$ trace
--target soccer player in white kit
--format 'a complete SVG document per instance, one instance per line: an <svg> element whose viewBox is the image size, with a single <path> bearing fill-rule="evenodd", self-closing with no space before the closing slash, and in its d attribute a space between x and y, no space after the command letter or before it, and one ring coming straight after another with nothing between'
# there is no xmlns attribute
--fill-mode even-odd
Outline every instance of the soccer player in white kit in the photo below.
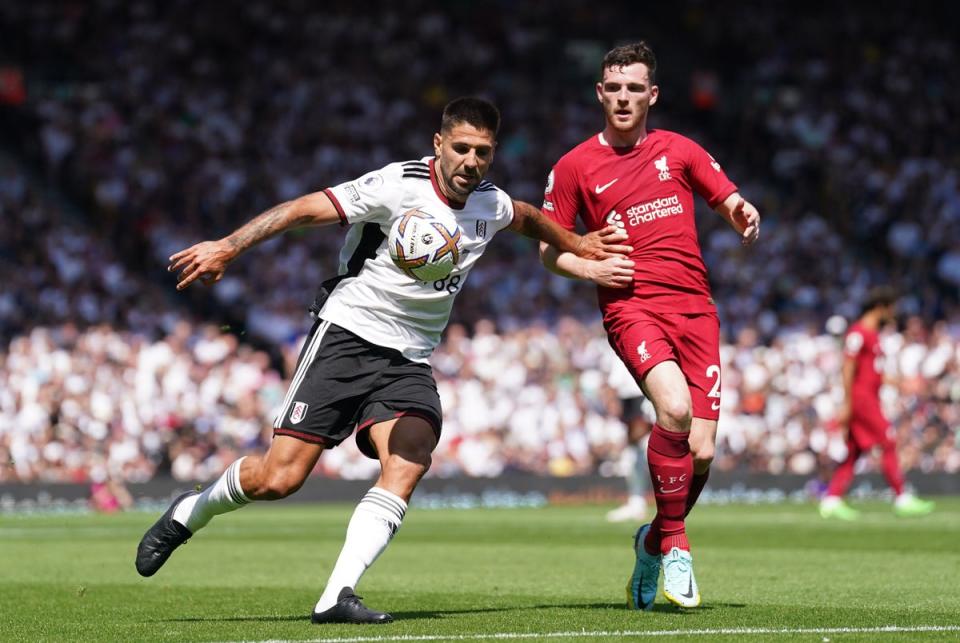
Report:
<svg viewBox="0 0 960 643"><path fill-rule="evenodd" d="M441 431L442 410L428 359L446 326L454 299L462 289L470 271L498 230L509 229L595 261L598 284L631 263L622 256L631 248L617 244L623 237L612 228L581 237L550 221L535 206L513 200L484 177L493 159L500 117L496 107L482 99L468 97L454 100L444 108L440 132L434 135L434 156L390 165L349 182L275 206L221 240L202 242L172 256L169 270L179 272L178 291L196 280L212 284L221 278L228 264L249 247L281 232L303 225L351 225L341 252L338 277L325 282L313 310L317 320L304 345L293 378L274 425L274 436L267 453L239 458L207 490L183 493L145 534L137 550L136 567L141 576L153 576L177 547L216 517L254 501L282 499L300 489L324 450L334 447L355 432L360 451L381 463L381 475L352 513L341 553L312 615L312 622L386 623L393 620L389 614L368 609L353 592L362 575L386 547L399 528L416 485L428 469ZM449 277L435 282L417 282L392 263L385 240L393 220L414 209L453 213L462 231L460 262Z"/></svg>
<svg viewBox="0 0 960 643"><path fill-rule="evenodd" d="M626 429L626 445L627 465L626 480L628 495L626 503L609 511L606 515L606 520L610 522L642 522L646 517L646 494L648 490L647 480L649 475L646 454L646 440L650 433L655 419L655 413L651 403L645 398L641 389L625 365L615 354L611 354L607 384L617 393L621 406L621 419Z"/></svg>

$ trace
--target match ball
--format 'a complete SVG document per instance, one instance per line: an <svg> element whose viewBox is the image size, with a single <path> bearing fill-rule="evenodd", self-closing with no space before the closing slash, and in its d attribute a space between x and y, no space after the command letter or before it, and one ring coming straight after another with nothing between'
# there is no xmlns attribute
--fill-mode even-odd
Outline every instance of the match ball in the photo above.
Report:
<svg viewBox="0 0 960 643"><path fill-rule="evenodd" d="M446 279L459 263L462 241L461 230L455 218L450 213L428 212L421 209L414 209L403 214L392 223L388 237L388 249L394 264L410 277L419 281L431 282Z"/></svg>

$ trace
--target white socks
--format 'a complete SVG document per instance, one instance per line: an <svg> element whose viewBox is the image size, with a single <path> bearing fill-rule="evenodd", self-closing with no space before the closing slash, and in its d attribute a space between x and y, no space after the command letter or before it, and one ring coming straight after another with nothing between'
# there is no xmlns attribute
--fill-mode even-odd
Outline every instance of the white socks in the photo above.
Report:
<svg viewBox="0 0 960 643"><path fill-rule="evenodd" d="M314 611L321 612L331 608L337 601L338 596L343 587L350 587L355 589L361 577L366 570L384 550L400 526L408 505L399 497L384 489L372 487L357 506L348 525L345 542L335 566Z"/></svg>
<svg viewBox="0 0 960 643"><path fill-rule="evenodd" d="M647 459L646 440L637 445L629 445L625 447L634 453L633 464L630 469L627 476L627 486L628 492L631 497L637 497L644 499L650 477Z"/></svg>
<svg viewBox="0 0 960 643"><path fill-rule="evenodd" d="M231 464L218 480L198 495L189 496L179 503L175 509L172 518L179 523L185 526L193 533L205 526L214 516L236 510L252 501L244 493L240 484L240 466L244 458L240 458Z"/></svg>

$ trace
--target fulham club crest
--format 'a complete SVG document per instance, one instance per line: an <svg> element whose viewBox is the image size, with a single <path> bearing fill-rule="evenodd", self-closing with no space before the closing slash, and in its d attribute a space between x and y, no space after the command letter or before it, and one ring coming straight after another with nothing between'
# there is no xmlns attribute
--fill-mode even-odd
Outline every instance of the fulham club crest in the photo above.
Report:
<svg viewBox="0 0 960 643"><path fill-rule="evenodd" d="M290 420L292 424L297 424L301 422L306 415L306 412L309 404L301 402L295 402L290 416Z"/></svg>
<svg viewBox="0 0 960 643"><path fill-rule="evenodd" d="M486 221L482 220L478 220L476 223L476 233L477 237L483 239L486 235Z"/></svg>

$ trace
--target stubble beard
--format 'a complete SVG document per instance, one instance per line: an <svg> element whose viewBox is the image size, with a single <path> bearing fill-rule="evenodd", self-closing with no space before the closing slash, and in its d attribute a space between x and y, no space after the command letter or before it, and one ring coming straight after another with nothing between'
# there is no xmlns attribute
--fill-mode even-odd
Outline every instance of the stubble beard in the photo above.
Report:
<svg viewBox="0 0 960 643"><path fill-rule="evenodd" d="M479 179L473 186L466 188L460 188L456 183L452 174L448 174L446 170L441 165L440 169L443 180L445 184L451 193L459 197L468 197L475 189L479 184Z"/></svg>
<svg viewBox="0 0 960 643"><path fill-rule="evenodd" d="M644 121L647 110L637 114L627 123L622 123L618 121L616 112L617 108L615 105L609 107L606 114L607 118L607 123L615 130L622 133L629 133L634 131L641 126Z"/></svg>

